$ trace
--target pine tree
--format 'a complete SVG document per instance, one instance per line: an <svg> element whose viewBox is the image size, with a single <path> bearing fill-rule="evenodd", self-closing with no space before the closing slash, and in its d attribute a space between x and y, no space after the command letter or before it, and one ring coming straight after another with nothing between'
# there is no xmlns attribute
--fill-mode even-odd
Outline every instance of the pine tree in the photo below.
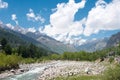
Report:
<svg viewBox="0 0 120 80"><path fill-rule="evenodd" d="M13 54L12 53L12 49L10 45L8 43L4 48L5 53L9 55Z"/></svg>
<svg viewBox="0 0 120 80"><path fill-rule="evenodd" d="M4 38L2 38L1 43L3 51L4 49L7 44L7 40Z"/></svg>

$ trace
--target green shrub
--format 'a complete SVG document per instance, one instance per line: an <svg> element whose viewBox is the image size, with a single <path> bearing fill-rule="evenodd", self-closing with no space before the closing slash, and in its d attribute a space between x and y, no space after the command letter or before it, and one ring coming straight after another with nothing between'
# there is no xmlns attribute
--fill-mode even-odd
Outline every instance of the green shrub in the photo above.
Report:
<svg viewBox="0 0 120 80"><path fill-rule="evenodd" d="M117 66L113 68L109 68L104 74L102 78L104 78L101 80L120 80L120 65Z"/></svg>
<svg viewBox="0 0 120 80"><path fill-rule="evenodd" d="M1 53L0 54L0 71L2 71L13 68L18 68L19 66L18 65L21 61L21 57L14 55L8 55Z"/></svg>
<svg viewBox="0 0 120 80"><path fill-rule="evenodd" d="M58 77L54 79L57 80L101 80L100 77L101 76L89 76L85 75L87 76L82 75L84 76L80 76L76 75L78 76L74 76L64 77ZM52 78L51 80L53 80Z"/></svg>
<svg viewBox="0 0 120 80"><path fill-rule="evenodd" d="M114 59L112 56L109 60L110 64L111 63L115 60Z"/></svg>
<svg viewBox="0 0 120 80"><path fill-rule="evenodd" d="M28 64L36 62L36 60L32 58L23 58L21 62L24 63Z"/></svg>

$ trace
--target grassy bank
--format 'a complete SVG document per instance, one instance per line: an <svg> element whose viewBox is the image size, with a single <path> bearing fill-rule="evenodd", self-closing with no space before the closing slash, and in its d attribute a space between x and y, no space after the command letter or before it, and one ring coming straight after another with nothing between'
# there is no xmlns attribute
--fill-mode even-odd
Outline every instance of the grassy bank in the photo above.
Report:
<svg viewBox="0 0 120 80"><path fill-rule="evenodd" d="M58 77L54 80L101 80L100 77L96 76L72 76L68 77Z"/></svg>
<svg viewBox="0 0 120 80"><path fill-rule="evenodd" d="M3 53L0 53L0 73L3 71L12 69L16 69L19 68L19 64L26 63L26 64L29 63L27 64L32 63L36 62L36 60L32 58L22 58L21 56L15 55L7 55Z"/></svg>
<svg viewBox="0 0 120 80"><path fill-rule="evenodd" d="M19 68L19 65L18 65L21 60L21 57L14 55L8 55L1 53L0 54L0 72L5 71L3 70L8 70L14 68L14 69Z"/></svg>

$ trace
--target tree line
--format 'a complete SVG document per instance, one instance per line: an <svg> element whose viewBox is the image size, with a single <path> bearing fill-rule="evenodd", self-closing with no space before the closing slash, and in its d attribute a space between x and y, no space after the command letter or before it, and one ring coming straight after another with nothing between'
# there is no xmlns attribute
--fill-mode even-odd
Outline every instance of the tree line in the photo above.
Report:
<svg viewBox="0 0 120 80"><path fill-rule="evenodd" d="M53 60L69 60L84 61L94 61L98 59L102 59L101 60L107 57L109 57L109 54L114 53L113 57L114 56L120 56L120 45L116 47L106 48L105 49L93 52L87 52L83 51L77 52L65 52L62 54L52 54L47 57L48 59Z"/></svg>
<svg viewBox="0 0 120 80"><path fill-rule="evenodd" d="M16 54L19 56L23 57L24 58L39 58L43 56L47 56L48 55L48 51L45 50L45 49L38 47L35 45L31 43L26 45L22 44L21 43L18 47L14 48L13 48L5 38L2 38L0 41L2 51L7 55Z"/></svg>

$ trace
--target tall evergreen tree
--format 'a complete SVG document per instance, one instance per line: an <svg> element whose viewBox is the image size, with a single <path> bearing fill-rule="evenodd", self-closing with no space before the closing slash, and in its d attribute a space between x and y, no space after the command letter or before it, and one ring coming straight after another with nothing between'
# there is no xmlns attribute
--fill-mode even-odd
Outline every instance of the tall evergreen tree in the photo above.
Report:
<svg viewBox="0 0 120 80"><path fill-rule="evenodd" d="M13 54L12 53L12 49L10 45L8 43L4 48L5 53L9 55Z"/></svg>
<svg viewBox="0 0 120 80"><path fill-rule="evenodd" d="M28 48L28 52L29 56L30 57L34 58L35 56L36 53L37 55L37 47L31 43Z"/></svg>
<svg viewBox="0 0 120 80"><path fill-rule="evenodd" d="M7 41L5 38L2 38L1 43L3 51L8 42Z"/></svg>

